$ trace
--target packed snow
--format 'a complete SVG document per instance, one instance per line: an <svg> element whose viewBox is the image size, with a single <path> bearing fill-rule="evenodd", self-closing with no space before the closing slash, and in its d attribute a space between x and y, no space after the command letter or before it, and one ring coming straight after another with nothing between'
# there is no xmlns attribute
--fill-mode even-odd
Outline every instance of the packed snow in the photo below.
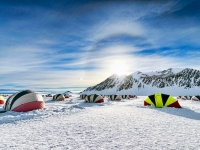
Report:
<svg viewBox="0 0 200 150"><path fill-rule="evenodd" d="M127 99L119 101L109 101L106 97L104 103L97 104L95 103L84 103L84 100L80 99L78 94L71 93L72 97L63 101L52 101L51 98L44 98L46 106L46 109L32 111L23 113L9 111L5 113L0 113L1 139L0 149L4 150L11 149L59 149L100 150L127 149L142 150L172 150L170 149L178 150L189 149L196 150L200 149L200 129L199 125L200 119L200 101L179 100L180 105L184 108L179 109L166 107L164 108L156 108L152 106L143 106L143 103L145 96L140 96L136 99Z"/></svg>

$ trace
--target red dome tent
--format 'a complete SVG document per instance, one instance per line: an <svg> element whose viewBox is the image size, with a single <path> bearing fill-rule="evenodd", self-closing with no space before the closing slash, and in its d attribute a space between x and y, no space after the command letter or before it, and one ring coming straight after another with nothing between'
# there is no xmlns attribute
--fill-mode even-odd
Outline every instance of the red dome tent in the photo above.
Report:
<svg viewBox="0 0 200 150"><path fill-rule="evenodd" d="M52 97L52 94L47 94L46 97Z"/></svg>
<svg viewBox="0 0 200 150"><path fill-rule="evenodd" d="M8 98L3 108L6 110L4 111L12 111L21 112L25 112L38 109L41 109L45 107L45 102L44 104L43 97L41 95L29 90L25 90L14 94L9 97Z"/></svg>
<svg viewBox="0 0 200 150"><path fill-rule="evenodd" d="M194 96L191 98L191 100L196 101L200 101L200 96L198 95Z"/></svg>
<svg viewBox="0 0 200 150"><path fill-rule="evenodd" d="M107 97L111 100L121 100L122 99L120 95L110 95Z"/></svg>
<svg viewBox="0 0 200 150"><path fill-rule="evenodd" d="M137 96L135 95L129 95L130 98L137 98Z"/></svg>
<svg viewBox="0 0 200 150"><path fill-rule="evenodd" d="M192 96L182 96L181 99L184 100L191 100Z"/></svg>
<svg viewBox="0 0 200 150"><path fill-rule="evenodd" d="M85 94L81 94L80 97L82 99L84 99L88 96Z"/></svg>
<svg viewBox="0 0 200 150"><path fill-rule="evenodd" d="M63 94L65 98L67 98L72 97L68 94L67 93Z"/></svg>
<svg viewBox="0 0 200 150"><path fill-rule="evenodd" d="M52 100L63 101L65 100L65 96L62 94L57 94L55 95L54 95Z"/></svg>
<svg viewBox="0 0 200 150"><path fill-rule="evenodd" d="M130 99L129 95L121 95L121 98L124 99Z"/></svg>
<svg viewBox="0 0 200 150"><path fill-rule="evenodd" d="M85 99L85 102L94 103L100 103L104 102L104 98L100 95L96 94L91 94L93 95L87 95Z"/></svg>

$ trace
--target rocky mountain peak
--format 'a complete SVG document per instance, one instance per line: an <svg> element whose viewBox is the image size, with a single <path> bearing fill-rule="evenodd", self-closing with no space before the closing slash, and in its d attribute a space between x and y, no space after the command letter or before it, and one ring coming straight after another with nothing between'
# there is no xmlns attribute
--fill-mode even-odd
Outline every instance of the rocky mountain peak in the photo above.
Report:
<svg viewBox="0 0 200 150"><path fill-rule="evenodd" d="M108 89L113 89L117 92L127 90L148 91L148 89L152 90L153 89L161 90L169 88L169 87L178 89L179 88L188 90L192 88L199 88L199 92L200 90L200 71L195 69L187 68L182 69L178 68L170 68L162 71L142 72L138 71L131 74L127 76L119 76L115 74L98 84L94 86L88 88L83 92L90 91L100 91Z"/></svg>

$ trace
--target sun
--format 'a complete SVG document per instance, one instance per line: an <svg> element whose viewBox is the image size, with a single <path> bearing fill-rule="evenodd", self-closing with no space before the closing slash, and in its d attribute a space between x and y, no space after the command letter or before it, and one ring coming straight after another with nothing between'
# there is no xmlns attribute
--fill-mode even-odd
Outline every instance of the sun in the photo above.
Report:
<svg viewBox="0 0 200 150"><path fill-rule="evenodd" d="M115 64L113 67L113 72L118 75L122 75L125 74L126 70L126 66L122 64Z"/></svg>

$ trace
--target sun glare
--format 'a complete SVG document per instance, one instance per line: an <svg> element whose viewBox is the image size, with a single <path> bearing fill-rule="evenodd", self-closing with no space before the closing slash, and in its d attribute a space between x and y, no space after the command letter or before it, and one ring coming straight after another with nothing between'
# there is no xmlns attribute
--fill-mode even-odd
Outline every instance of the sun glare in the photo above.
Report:
<svg viewBox="0 0 200 150"><path fill-rule="evenodd" d="M115 66L114 64L113 71L114 73L118 75L122 75L125 74L126 70L126 66L122 64L116 64Z"/></svg>

